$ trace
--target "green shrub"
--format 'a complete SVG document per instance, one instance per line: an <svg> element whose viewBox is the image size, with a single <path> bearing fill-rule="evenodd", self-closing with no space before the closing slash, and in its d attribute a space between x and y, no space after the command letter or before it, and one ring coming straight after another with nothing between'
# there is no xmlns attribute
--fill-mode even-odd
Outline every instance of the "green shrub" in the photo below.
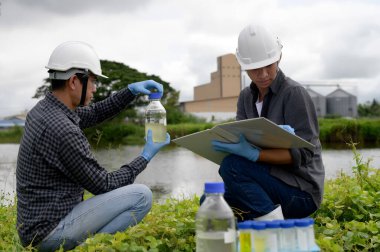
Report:
<svg viewBox="0 0 380 252"><path fill-rule="evenodd" d="M211 123L195 123L197 124L191 123L184 123L182 124L168 125L167 128L167 130L171 136L172 139L190 134L201 131L203 130L212 128L215 125Z"/></svg>
<svg viewBox="0 0 380 252"><path fill-rule="evenodd" d="M358 147L378 146L380 143L380 119L319 119L320 133L320 138L321 142L325 145L336 144L341 144L345 146L345 143L352 141L358 143Z"/></svg>
<svg viewBox="0 0 380 252"><path fill-rule="evenodd" d="M8 129L4 129L0 130L0 143L19 143L21 140L23 132L23 128L18 126L14 126L14 127Z"/></svg>
<svg viewBox="0 0 380 252"><path fill-rule="evenodd" d="M362 158L356 150L355 145L350 145L353 149L354 157L356 164L353 168L354 176L351 177L342 173L337 179L326 181L325 186L324 201L319 210L313 215L316 222L315 228L318 243L323 251L380 251L380 169L371 168L370 161L363 162Z"/></svg>

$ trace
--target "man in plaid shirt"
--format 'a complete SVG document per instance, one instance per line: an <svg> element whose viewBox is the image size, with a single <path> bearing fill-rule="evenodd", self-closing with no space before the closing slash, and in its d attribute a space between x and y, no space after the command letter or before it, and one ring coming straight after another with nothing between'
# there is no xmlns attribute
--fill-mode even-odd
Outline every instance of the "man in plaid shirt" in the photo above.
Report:
<svg viewBox="0 0 380 252"><path fill-rule="evenodd" d="M99 164L90 151L90 146L81 129L93 126L117 114L139 94L149 94L151 89L155 89L162 93L163 89L162 85L151 80L131 84L103 101L89 105L96 90L96 77L108 78L102 74L99 59L92 47L84 42L71 41L60 45L53 51L47 66L52 89L28 114L23 137L20 146L17 164L17 228L23 246L31 244L38 247L40 251L49 251L57 249L62 243L65 249L71 249L83 241L89 234L100 233L113 233L124 230L142 220L149 211L152 203L152 193L146 185L133 184L136 177L159 150L171 141L168 133L165 142L155 143L152 139L152 132L148 132L146 143L141 154L130 163L122 165L118 171L108 172ZM84 188L96 196L83 202Z"/></svg>

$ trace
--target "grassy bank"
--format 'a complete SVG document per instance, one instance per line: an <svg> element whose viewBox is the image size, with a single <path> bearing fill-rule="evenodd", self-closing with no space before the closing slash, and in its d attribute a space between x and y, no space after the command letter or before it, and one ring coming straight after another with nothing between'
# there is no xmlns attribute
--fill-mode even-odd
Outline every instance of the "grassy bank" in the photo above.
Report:
<svg viewBox="0 0 380 252"><path fill-rule="evenodd" d="M21 139L23 131L23 128L16 126L9 129L4 129L0 130L0 144L5 143L19 143Z"/></svg>
<svg viewBox="0 0 380 252"><path fill-rule="evenodd" d="M320 139L324 147L340 147L338 146L346 147L346 143L351 141L358 143L360 148L369 147L380 147L380 119L319 119L320 131ZM94 128L86 129L85 133L90 142L93 146L104 147L116 147L120 145L125 145L144 144L144 126L130 123L126 124L122 122L114 123L110 122L106 122ZM168 125L167 129L173 139L182 136L214 127L214 123L187 123L181 124ZM0 143L19 143L22 133L22 128L12 128L12 129L0 131Z"/></svg>
<svg viewBox="0 0 380 252"><path fill-rule="evenodd" d="M326 181L324 200L319 210L314 214L316 237L317 242L323 251L380 251L380 169L372 169L369 161L363 161L353 146L354 158L357 164L352 168L355 175L351 177L341 174L337 179ZM189 251L195 251L194 228L194 222L195 214L198 209L199 198L195 196L192 198L179 200L175 199L169 199L163 203L154 205L151 211L140 224L125 231L114 235L104 234L99 234L87 239L82 247L76 247L73 251ZM14 205L6 206L0 204L0 251L35 251L32 247L24 248L20 245L15 227L16 215L16 209Z"/></svg>

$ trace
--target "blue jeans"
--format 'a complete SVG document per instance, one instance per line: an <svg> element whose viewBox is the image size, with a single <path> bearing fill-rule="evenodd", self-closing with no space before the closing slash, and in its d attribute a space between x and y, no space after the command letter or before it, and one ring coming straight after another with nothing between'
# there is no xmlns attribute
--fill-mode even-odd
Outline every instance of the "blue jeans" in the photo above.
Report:
<svg viewBox="0 0 380 252"><path fill-rule="evenodd" d="M55 229L41 242L38 248L41 251L55 251L62 243L65 250L73 248L83 242L89 235L97 233L115 233L118 231L123 231L129 227L134 225L141 221L151 208L152 202L152 192L147 186L138 184L131 184L106 193L95 196L76 205L70 213L62 219Z"/></svg>
<svg viewBox="0 0 380 252"><path fill-rule="evenodd" d="M314 212L317 208L310 194L295 187L289 185L271 175L269 166L265 164L252 162L242 157L235 155L229 155L223 161L220 167L219 172L225 184L225 192L224 197L228 204L233 208L238 221L249 220L262 216L274 210L278 204L280 204L285 218L302 218L307 216Z"/></svg>

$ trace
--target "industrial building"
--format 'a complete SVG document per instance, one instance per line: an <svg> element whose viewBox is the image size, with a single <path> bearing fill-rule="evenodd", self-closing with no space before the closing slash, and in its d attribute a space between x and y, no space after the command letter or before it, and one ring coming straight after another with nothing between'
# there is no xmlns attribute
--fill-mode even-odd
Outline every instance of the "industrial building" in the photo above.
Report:
<svg viewBox="0 0 380 252"><path fill-rule="evenodd" d="M336 115L346 117L356 117L358 116L357 107L357 97L338 87L336 90L326 96L326 105L327 114L330 115Z"/></svg>
<svg viewBox="0 0 380 252"><path fill-rule="evenodd" d="M208 120L225 120L235 118L236 112L236 107L238 96L241 90L241 69L239 63L238 63L234 54L227 54L217 58L217 71L210 74L211 82L194 87L194 100L181 103L182 110L200 117L206 118Z"/></svg>
<svg viewBox="0 0 380 252"><path fill-rule="evenodd" d="M194 87L194 99L191 101L181 102L181 109L185 112L207 119L209 121L218 121L230 119L234 119L236 115L237 102L240 91L247 86L247 76L243 74L234 54L226 54L217 58L217 71L210 74L211 82ZM332 116L357 117L357 97L342 89L337 84L337 89L325 96L310 88L310 85L305 85L307 90L313 101L318 117Z"/></svg>

